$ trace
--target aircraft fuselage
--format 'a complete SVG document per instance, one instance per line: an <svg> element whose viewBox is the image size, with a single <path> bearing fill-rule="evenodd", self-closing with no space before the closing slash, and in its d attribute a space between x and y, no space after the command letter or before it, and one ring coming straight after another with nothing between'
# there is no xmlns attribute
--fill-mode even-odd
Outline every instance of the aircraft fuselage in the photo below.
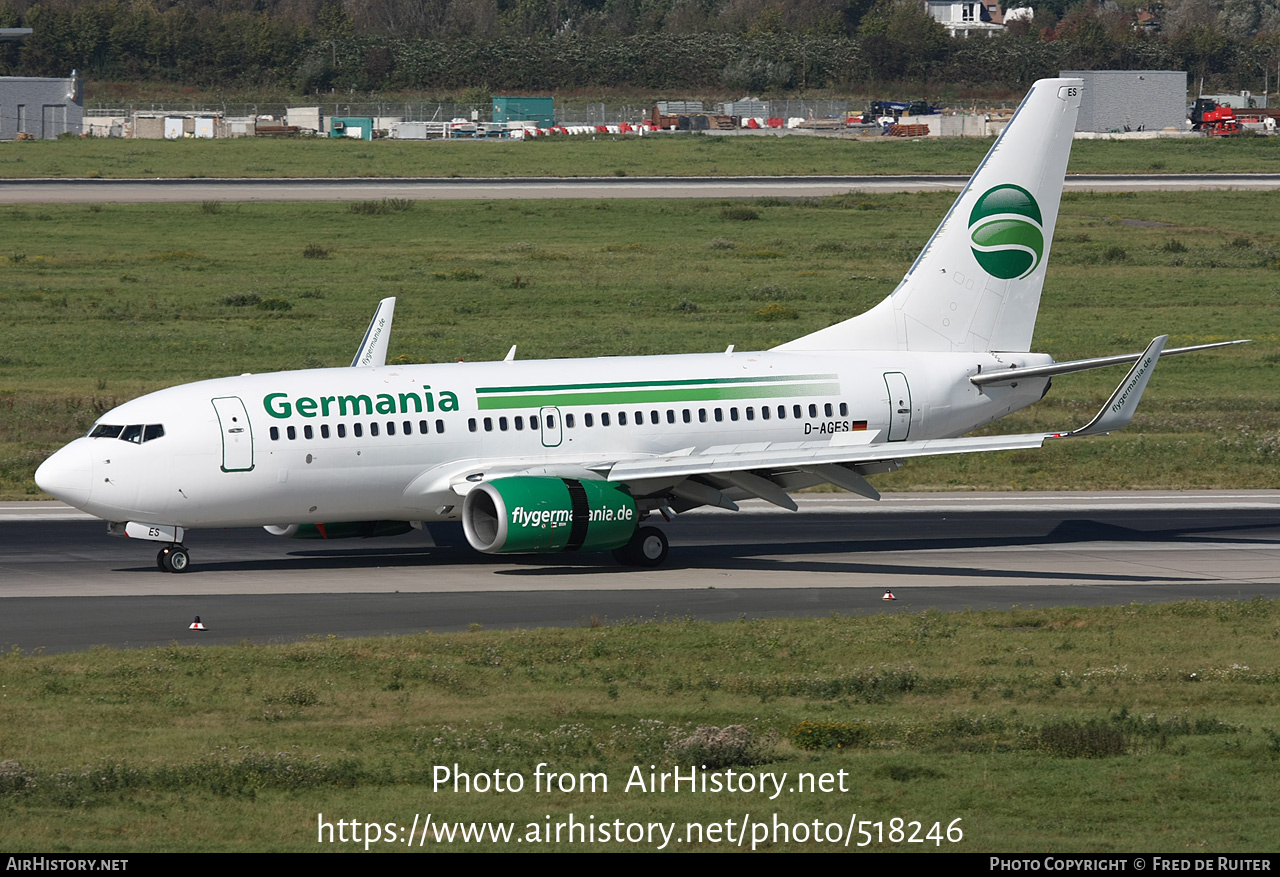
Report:
<svg viewBox="0 0 1280 877"><path fill-rule="evenodd" d="M1050 363L1042 354L875 352L830 354L739 353L322 369L216 379L170 388L130 401L105 414L94 429L107 435L79 439L51 458L41 476L81 508L108 521L154 522L191 528L384 519L432 521L457 519L467 485L498 474L490 460L513 472L540 466L586 470L619 454L660 455L730 446L800 443L879 443L958 436L1042 398L1046 379L980 389L968 381L977 371ZM152 425L162 425L163 436L138 441Z"/></svg>

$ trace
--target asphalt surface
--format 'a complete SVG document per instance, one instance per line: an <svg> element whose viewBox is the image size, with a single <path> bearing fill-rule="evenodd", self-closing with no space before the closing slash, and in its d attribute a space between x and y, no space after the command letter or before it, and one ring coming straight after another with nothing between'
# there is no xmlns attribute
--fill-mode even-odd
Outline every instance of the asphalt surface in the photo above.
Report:
<svg viewBox="0 0 1280 877"><path fill-rule="evenodd" d="M53 504L0 504L0 649L79 651L96 645L138 647L170 643L276 642L331 635L343 637L467 629L608 624L686 617L715 621L764 617L1066 605L1108 605L1193 599L1243 599L1280 597L1280 491L1176 493L898 495L877 503L835 495L802 498L798 514L749 503L744 513L692 512L665 527L673 547L667 565L655 570L623 569L601 554L493 558L474 553L451 528L426 533L376 540L317 542L278 539L260 530L195 531L188 537L193 569L182 575L161 573L154 565L155 544L106 537L105 525ZM196 614L209 629L201 634L187 629Z"/></svg>
<svg viewBox="0 0 1280 877"><path fill-rule="evenodd" d="M123 203L223 201L232 202L273 201L359 201L394 197L415 200L476 200L576 198L689 198L815 197L852 192L960 191L969 176L900 175L896 176L862 176L630 178L527 178L256 179L0 180L0 204L39 203ZM1230 189L1272 190L1280 187L1280 174L1168 174L1160 175L1067 175L1066 191L1164 191Z"/></svg>

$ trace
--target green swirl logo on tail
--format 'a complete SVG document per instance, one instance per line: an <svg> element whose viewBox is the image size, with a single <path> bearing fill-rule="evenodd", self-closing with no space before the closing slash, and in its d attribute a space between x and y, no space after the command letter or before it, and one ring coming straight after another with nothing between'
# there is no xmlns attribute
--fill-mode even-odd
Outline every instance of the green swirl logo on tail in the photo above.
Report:
<svg viewBox="0 0 1280 877"><path fill-rule="evenodd" d="M1008 184L993 187L979 198L970 215L969 230L973 254L985 271L1000 279L1020 279L1026 277L1040 264L1044 250L1044 239L1041 213L1038 204L1029 191L1016 185Z"/></svg>

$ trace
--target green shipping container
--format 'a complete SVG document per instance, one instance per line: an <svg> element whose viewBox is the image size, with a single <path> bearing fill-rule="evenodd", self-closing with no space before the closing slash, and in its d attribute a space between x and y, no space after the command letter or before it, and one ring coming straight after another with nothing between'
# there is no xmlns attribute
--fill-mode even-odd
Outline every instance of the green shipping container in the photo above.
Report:
<svg viewBox="0 0 1280 877"><path fill-rule="evenodd" d="M372 140L373 119L369 117L339 117L335 116L330 119L330 137L350 137L365 140Z"/></svg>
<svg viewBox="0 0 1280 877"><path fill-rule="evenodd" d="M504 97L494 96L493 101L493 123L498 124L505 124L509 122L529 122L541 127L547 127L554 124L554 116L553 97Z"/></svg>

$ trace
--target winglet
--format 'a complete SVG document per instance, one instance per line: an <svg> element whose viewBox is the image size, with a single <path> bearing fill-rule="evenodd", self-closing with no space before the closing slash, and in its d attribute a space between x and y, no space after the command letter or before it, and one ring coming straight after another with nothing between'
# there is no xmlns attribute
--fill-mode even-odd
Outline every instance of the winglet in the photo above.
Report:
<svg viewBox="0 0 1280 877"><path fill-rule="evenodd" d="M1082 428L1066 434L1061 437L1076 437L1106 434L1120 429L1127 425L1131 420L1158 360L1168 339L1168 335L1162 335L1153 340L1116 389L1108 401L1089 424Z"/></svg>
<svg viewBox="0 0 1280 877"><path fill-rule="evenodd" d="M396 301L395 297L388 297L380 301L359 348L351 363L351 367L373 367L385 365L390 333Z"/></svg>

